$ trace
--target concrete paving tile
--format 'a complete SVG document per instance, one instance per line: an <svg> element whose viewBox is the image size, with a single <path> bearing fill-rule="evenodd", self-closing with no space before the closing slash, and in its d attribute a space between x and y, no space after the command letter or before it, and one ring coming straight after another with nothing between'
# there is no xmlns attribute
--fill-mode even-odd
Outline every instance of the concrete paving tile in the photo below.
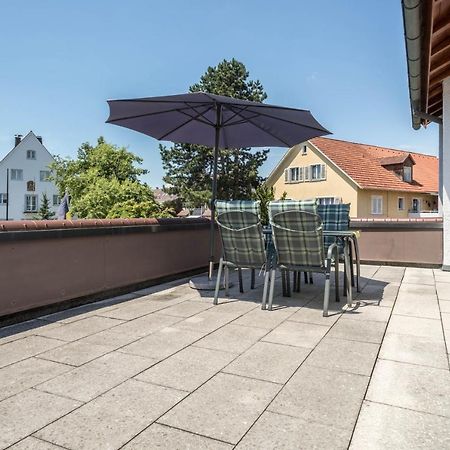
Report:
<svg viewBox="0 0 450 450"><path fill-rule="evenodd" d="M434 367L443 369L448 368L445 345L443 340L435 340L425 337L387 333L383 341L380 352L379 358L414 364Z"/></svg>
<svg viewBox="0 0 450 450"><path fill-rule="evenodd" d="M265 329L270 330L274 328L293 314L295 310L285 309L279 309L271 311L263 310L259 306L259 308L254 309L240 317L232 323L237 325L252 326Z"/></svg>
<svg viewBox="0 0 450 450"><path fill-rule="evenodd" d="M166 315L186 318L192 316L210 308L213 306L212 304L189 301L185 301L168 307L159 312Z"/></svg>
<svg viewBox="0 0 450 450"><path fill-rule="evenodd" d="M115 449L120 447L149 425L158 417L183 398L185 393L167 388L140 382L135 380L129 380L119 386L37 432L36 436L61 446L74 449Z"/></svg>
<svg viewBox="0 0 450 450"><path fill-rule="evenodd" d="M49 329L60 326L60 324L52 324L46 321L38 319L32 320L0 328L0 345L30 336L35 334L37 329L43 327Z"/></svg>
<svg viewBox="0 0 450 450"><path fill-rule="evenodd" d="M2 431L0 434L0 448L4 448L13 444L33 433L53 421L78 407L82 403L73 400L38 391L33 389L30 389L0 402L0 416Z"/></svg>
<svg viewBox="0 0 450 450"><path fill-rule="evenodd" d="M233 444L237 443L267 406L279 390L279 386L275 384L236 376L228 374L219 373L163 416L158 422L171 426Z"/></svg>
<svg viewBox="0 0 450 450"><path fill-rule="evenodd" d="M55 378L37 386L36 388L43 391L48 392L86 402L130 378L154 364L156 360L115 352L103 356L80 367L74 369Z"/></svg>
<svg viewBox="0 0 450 450"><path fill-rule="evenodd" d="M114 327L86 337L79 340L77 342L90 344L108 347L112 350L114 350L131 343L139 339L139 338L132 335L123 334L115 332ZM128 324L129 322L123 323Z"/></svg>
<svg viewBox="0 0 450 450"><path fill-rule="evenodd" d="M123 450L161 449L180 450L231 450L234 446L222 442L173 428L156 423L154 423L126 445L123 448Z"/></svg>
<svg viewBox="0 0 450 450"><path fill-rule="evenodd" d="M214 312L223 313L228 313L233 314L233 313L241 315L253 310L261 307L261 302L253 301L248 301L236 300L226 301L226 300L221 302L217 305L213 305Z"/></svg>
<svg viewBox="0 0 450 450"><path fill-rule="evenodd" d="M396 315L394 310L394 314L391 317L387 330L388 333L392 333L422 337L432 340L443 341L443 336L442 329L440 320L413 317L398 315Z"/></svg>
<svg viewBox="0 0 450 450"><path fill-rule="evenodd" d="M93 316L56 327L49 330L37 329L37 335L58 339L69 342L73 341L120 324L123 321L104 317Z"/></svg>
<svg viewBox="0 0 450 450"><path fill-rule="evenodd" d="M195 346L224 351L232 353L239 354L245 351L266 334L267 334L267 330L259 328L231 324L226 325L203 338L194 344Z"/></svg>
<svg viewBox="0 0 450 450"><path fill-rule="evenodd" d="M378 360L375 368L367 394L366 399L372 401L415 410L427 413L450 417L450 371L445 370L386 360Z"/></svg>
<svg viewBox="0 0 450 450"><path fill-rule="evenodd" d="M388 322L391 314L391 308L384 308L377 305L360 303L357 307L346 311L342 316L342 320L353 320L370 321L374 321L386 323Z"/></svg>
<svg viewBox="0 0 450 450"><path fill-rule="evenodd" d="M47 350L63 345L64 341L38 336L27 336L22 339L9 342L1 346L0 347L0 367L3 367L12 363L19 361L46 351Z"/></svg>
<svg viewBox="0 0 450 450"><path fill-rule="evenodd" d="M300 449L304 450L313 449L331 449L335 450L347 448L351 434L349 431L332 427L318 423L310 422L299 418L286 416L265 411L255 424L236 447L236 450L289 449Z"/></svg>
<svg viewBox="0 0 450 450"><path fill-rule="evenodd" d="M428 298L411 298L399 297L396 302L394 310L394 314L433 319L440 319L440 314L437 299L431 300Z"/></svg>
<svg viewBox="0 0 450 450"><path fill-rule="evenodd" d="M351 431L356 421L361 404L369 381L368 377L327 369L310 366L302 365L285 386L269 407L268 411L300 418L306 421L316 422Z"/></svg>
<svg viewBox="0 0 450 450"><path fill-rule="evenodd" d="M155 360L161 360L171 355L188 346L202 337L204 335L198 332L172 327L167 327L158 331L128 345L120 349L120 352L151 358Z"/></svg>
<svg viewBox="0 0 450 450"><path fill-rule="evenodd" d="M412 297L421 298L425 297L436 298L436 290L434 284L430 285L419 283L402 283L399 289L398 297L404 297L408 298Z"/></svg>
<svg viewBox="0 0 450 450"><path fill-rule="evenodd" d="M374 321L350 320L339 320L331 329L328 335L329 338L337 338L355 341L366 342L380 344L382 340L384 332L386 328L386 323Z"/></svg>
<svg viewBox="0 0 450 450"><path fill-rule="evenodd" d="M137 318L151 313L165 308L170 305L163 302L158 302L149 300L145 301L143 299L139 299L131 304L124 304L117 308L110 310L98 313L97 315L113 319L126 320L132 320Z"/></svg>
<svg viewBox="0 0 450 450"><path fill-rule="evenodd" d="M79 306L80 307L71 308L61 311L40 317L43 320L54 322L69 323L77 321L81 319L95 315L98 312L100 312L107 307L103 302L100 306L98 303L90 303L90 304Z"/></svg>
<svg viewBox="0 0 450 450"><path fill-rule="evenodd" d="M370 376L378 354L379 344L365 342L351 341L328 337L325 337L317 346L308 357L304 364L319 367L335 370L339 370L356 374Z"/></svg>
<svg viewBox="0 0 450 450"><path fill-rule="evenodd" d="M436 283L450 283L450 272L446 271L443 271L439 269L437 270L435 270L434 273Z"/></svg>
<svg viewBox="0 0 450 450"><path fill-rule="evenodd" d="M448 449L450 445L450 419L386 405L365 401L362 408L351 443L350 449L356 450L363 449L369 450L390 449L404 450L415 449L429 450Z"/></svg>
<svg viewBox="0 0 450 450"><path fill-rule="evenodd" d="M190 346L165 360L155 365L138 375L135 379L186 391L192 391L202 384L228 364L234 357L234 355L220 351Z"/></svg>
<svg viewBox="0 0 450 450"><path fill-rule="evenodd" d="M213 308L186 319L178 323L177 324L177 328L182 329L195 331L200 333L207 334L215 330L232 321L241 315L240 313L224 313L215 308Z"/></svg>
<svg viewBox="0 0 450 450"><path fill-rule="evenodd" d="M277 344L266 342L258 342L223 369L223 372L229 373L276 383L285 383L306 358L311 349Z"/></svg>
<svg viewBox="0 0 450 450"><path fill-rule="evenodd" d="M364 278L371 279L379 269L381 267L377 265L370 265L362 264L360 268L361 273L361 277Z"/></svg>
<svg viewBox="0 0 450 450"><path fill-rule="evenodd" d="M29 436L23 440L18 443L8 448L10 449L15 450L56 450L61 449L61 447L31 436Z"/></svg>
<svg viewBox="0 0 450 450"><path fill-rule="evenodd" d="M169 316L155 312L121 324L116 327L111 328L111 332L119 334L123 337L130 338L130 341L136 340L164 328L172 325L180 321L180 317ZM164 309L160 312L166 311Z"/></svg>
<svg viewBox="0 0 450 450"><path fill-rule="evenodd" d="M339 318L342 314L342 303L338 303L336 307L336 301L330 306L329 313L329 317L323 317L323 304L320 302L311 302L299 310L289 317L289 321L301 322L320 325L325 325L330 326L334 324Z"/></svg>
<svg viewBox="0 0 450 450"><path fill-rule="evenodd" d="M49 361L42 360L35 358L29 358L0 369L0 401L4 399L27 389L65 372L71 369L69 366Z"/></svg>
<svg viewBox="0 0 450 450"><path fill-rule="evenodd" d="M450 300L439 300L439 306L441 313L450 313Z"/></svg>
<svg viewBox="0 0 450 450"><path fill-rule="evenodd" d="M442 324L445 331L450 331L450 314L442 312L442 316L441 314L442 320Z"/></svg>
<svg viewBox="0 0 450 450"><path fill-rule="evenodd" d="M285 321L261 340L268 342L309 348L313 348L323 337L329 331L329 326L318 325L299 322Z"/></svg>
<svg viewBox="0 0 450 450"><path fill-rule="evenodd" d="M400 282L404 275L405 269L404 267L388 266L381 266L377 272L373 275L372 280L375 280L387 282Z"/></svg>

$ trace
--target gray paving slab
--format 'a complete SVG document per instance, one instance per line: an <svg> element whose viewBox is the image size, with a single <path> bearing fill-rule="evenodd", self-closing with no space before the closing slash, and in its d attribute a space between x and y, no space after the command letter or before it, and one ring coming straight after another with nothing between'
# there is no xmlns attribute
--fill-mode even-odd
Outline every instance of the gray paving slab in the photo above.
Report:
<svg viewBox="0 0 450 450"><path fill-rule="evenodd" d="M67 448L78 449L116 449L123 445L148 426L158 417L183 398L185 393L167 388L133 380L129 380L119 386L37 432L36 437L45 439L45 440Z"/></svg>
<svg viewBox="0 0 450 450"><path fill-rule="evenodd" d="M285 321L261 340L268 342L309 348L313 348L325 335L330 330L329 326L312 324L300 322Z"/></svg>
<svg viewBox="0 0 450 450"><path fill-rule="evenodd" d="M116 352L105 355L82 366L73 369L53 379L36 386L36 389L86 402L94 398L153 365L157 361L148 358Z"/></svg>
<svg viewBox="0 0 450 450"><path fill-rule="evenodd" d="M331 426L304 420L299 418L282 415L270 412L264 412L255 424L236 447L237 450L290 449L300 449L304 450L313 449L329 449L338 450L347 448L351 434L351 432L340 428L335 428Z"/></svg>
<svg viewBox="0 0 450 450"><path fill-rule="evenodd" d="M258 342L223 369L224 372L281 384L285 383L302 363L310 352L309 348L298 347L276 344L268 342Z"/></svg>
<svg viewBox="0 0 450 450"><path fill-rule="evenodd" d="M450 313L450 300L439 300L439 306L441 313Z"/></svg>
<svg viewBox="0 0 450 450"><path fill-rule="evenodd" d="M29 436L23 440L18 443L8 448L10 449L15 450L56 450L61 449L61 447L31 436Z"/></svg>
<svg viewBox="0 0 450 450"><path fill-rule="evenodd" d="M183 300L179 299L167 300L167 302L158 302L150 300L140 299L130 304L122 304L120 307L105 311L99 311L97 315L113 319L122 320L132 320L151 313L165 308L171 305L178 303Z"/></svg>
<svg viewBox="0 0 450 450"><path fill-rule="evenodd" d="M341 317L342 313L342 303L331 302L329 312L328 318L323 316L323 305L321 301L319 302L311 302L309 303L289 317L289 321L301 322L313 324L331 326Z"/></svg>
<svg viewBox="0 0 450 450"><path fill-rule="evenodd" d="M243 313L225 313L217 308L213 308L186 319L178 323L177 324L177 328L182 329L189 330L204 334L204 335L209 333L238 318Z"/></svg>
<svg viewBox="0 0 450 450"><path fill-rule="evenodd" d="M440 320L440 313L437 298L434 300L427 299L409 298L398 298L394 310L395 314L417 317L435 319Z"/></svg>
<svg viewBox="0 0 450 450"><path fill-rule="evenodd" d="M238 354L242 353L267 334L267 330L254 327L248 327L231 323L224 326L196 342L194 345L200 347L224 351Z"/></svg>
<svg viewBox="0 0 450 450"><path fill-rule="evenodd" d="M126 450L157 449L184 450L231 450L234 446L222 442L166 426L156 423L154 423L126 445L122 448Z"/></svg>
<svg viewBox="0 0 450 450"><path fill-rule="evenodd" d="M445 345L443 340L436 340L425 337L391 333L387 333L383 341L380 352L379 357L385 359L402 362L444 369L448 368Z"/></svg>
<svg viewBox="0 0 450 450"><path fill-rule="evenodd" d="M219 373L163 416L158 422L215 439L227 442L235 445L252 425L276 394L280 387L275 384L228 374Z"/></svg>
<svg viewBox="0 0 450 450"><path fill-rule="evenodd" d="M426 413L450 417L450 373L448 369L440 369L386 360L378 360L371 381L366 398L371 401L392 405Z"/></svg>
<svg viewBox="0 0 450 450"><path fill-rule="evenodd" d="M356 421L364 396L369 381L368 377L317 367L302 365L284 387L280 393L267 409L272 412L300 418L306 421L311 421L351 431Z"/></svg>
<svg viewBox="0 0 450 450"><path fill-rule="evenodd" d="M328 336L331 338L337 338L355 341L366 342L380 344L382 341L387 324L383 322L375 321L345 320L341 319L330 330Z"/></svg>
<svg viewBox="0 0 450 450"><path fill-rule="evenodd" d="M26 336L24 338L6 343L0 346L0 368L38 354L50 349L63 345L64 341L55 339L38 336Z"/></svg>
<svg viewBox="0 0 450 450"><path fill-rule="evenodd" d="M205 303L190 301L185 301L168 307L158 312L162 313L166 315L178 317L182 318L186 318L192 316L210 308L212 308L213 305L209 303Z"/></svg>
<svg viewBox="0 0 450 450"><path fill-rule="evenodd" d="M256 327L263 328L270 330L278 326L282 322L284 321L294 313L294 311L288 308L284 309L279 309L271 311L263 310L260 308L256 308L245 314L234 321L233 323L237 325L252 326Z"/></svg>
<svg viewBox="0 0 450 450"><path fill-rule="evenodd" d="M391 307L383 307L369 303L358 302L357 307L347 310L342 316L342 320L350 320L373 321L388 323L391 313Z"/></svg>
<svg viewBox="0 0 450 450"><path fill-rule="evenodd" d="M80 406L80 402L32 389L25 391L0 402L0 416L2 431L0 434L0 448L5 448L15 443Z"/></svg>
<svg viewBox="0 0 450 450"><path fill-rule="evenodd" d="M135 378L139 380L186 391L192 391L205 382L223 368L234 358L233 354L199 347L189 346L178 353L144 371Z"/></svg>
<svg viewBox="0 0 450 450"><path fill-rule="evenodd" d="M395 449L399 450L420 449L427 450L431 449L442 450L450 448L450 419L442 417L418 412L392 406L365 401L360 414L352 440L350 448L356 450L364 449L369 450L386 450Z"/></svg>
<svg viewBox="0 0 450 450"><path fill-rule="evenodd" d="M436 319L420 318L396 315L394 311L389 323L387 330L388 333L393 333L423 337L432 340L442 341L443 337L441 321Z"/></svg>
<svg viewBox="0 0 450 450"><path fill-rule="evenodd" d="M342 340L337 338L325 337L310 354L304 364L314 366L353 373L356 374L370 376L377 357L377 354L380 346L377 344L365 342Z"/></svg>
<svg viewBox="0 0 450 450"><path fill-rule="evenodd" d="M0 369L0 401L4 399L50 379L70 370L70 366L50 361L43 360L35 358L28 358Z"/></svg>

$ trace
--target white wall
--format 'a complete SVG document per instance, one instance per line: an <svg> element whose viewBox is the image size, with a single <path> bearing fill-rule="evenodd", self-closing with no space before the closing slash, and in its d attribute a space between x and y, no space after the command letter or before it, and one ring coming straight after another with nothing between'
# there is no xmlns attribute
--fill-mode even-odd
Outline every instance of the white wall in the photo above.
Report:
<svg viewBox="0 0 450 450"><path fill-rule="evenodd" d="M40 170L49 170L48 165L54 161L51 155L32 132L29 132L15 148L0 161L0 193L7 193L6 185L7 169L10 169L9 192L9 220L19 220L33 217L36 213L25 213L25 194L34 194L38 195L38 200L37 209L41 204L43 194L47 193L52 210L56 212L58 206L53 206L53 195L59 194L56 187L51 181L40 181ZM11 180L11 169L23 169L23 180L19 181ZM0 220L6 220L6 204L0 204ZM27 192L27 181L35 181L35 192ZM34 150L36 153L36 159L27 159L27 150Z"/></svg>

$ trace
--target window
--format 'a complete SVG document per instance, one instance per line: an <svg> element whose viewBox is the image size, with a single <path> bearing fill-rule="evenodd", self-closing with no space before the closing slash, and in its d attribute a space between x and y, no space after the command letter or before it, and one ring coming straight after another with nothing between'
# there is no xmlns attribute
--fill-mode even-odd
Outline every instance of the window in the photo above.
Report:
<svg viewBox="0 0 450 450"><path fill-rule="evenodd" d="M298 182L299 180L299 167L293 167L295 168L290 168L290 181L293 182Z"/></svg>
<svg viewBox="0 0 450 450"><path fill-rule="evenodd" d="M61 202L61 196L59 195L53 195L53 206L58 206Z"/></svg>
<svg viewBox="0 0 450 450"><path fill-rule="evenodd" d="M36 212L37 210L37 200L38 196L33 194L34 195L26 195L25 198L25 212Z"/></svg>
<svg viewBox="0 0 450 450"><path fill-rule="evenodd" d="M325 180L326 178L325 170L326 170L324 164L314 164L316 165L311 165L311 180L314 181Z"/></svg>
<svg viewBox="0 0 450 450"><path fill-rule="evenodd" d="M301 156L302 154L302 156L306 156L307 154L307 147L305 144L302 148Z"/></svg>
<svg viewBox="0 0 450 450"><path fill-rule="evenodd" d="M27 159L36 159L36 151L32 150L27 150L26 155Z"/></svg>
<svg viewBox="0 0 450 450"><path fill-rule="evenodd" d="M403 171L403 180L406 182L412 182L412 167L408 166L404 166Z"/></svg>
<svg viewBox="0 0 450 450"><path fill-rule="evenodd" d="M5 193L0 193L0 204L6 204L7 202L7 194Z"/></svg>
<svg viewBox="0 0 450 450"><path fill-rule="evenodd" d="M405 209L405 199L402 197L398 197L398 210L401 211Z"/></svg>
<svg viewBox="0 0 450 450"><path fill-rule="evenodd" d="M21 169L11 169L10 171L11 175L10 176L11 180L20 181L24 180L23 179L23 170Z"/></svg>
<svg viewBox="0 0 450 450"><path fill-rule="evenodd" d="M420 207L420 199L416 198L413 198L412 201L412 212L420 212L421 208Z"/></svg>
<svg viewBox="0 0 450 450"><path fill-rule="evenodd" d="M337 197L318 197L318 201L320 205L325 205L340 204L341 202L341 198Z"/></svg>
<svg viewBox="0 0 450 450"><path fill-rule="evenodd" d="M371 213L375 215L379 215L383 214L383 197L381 196L372 196L371 199Z"/></svg>
<svg viewBox="0 0 450 450"><path fill-rule="evenodd" d="M51 173L50 171L40 171L40 181L49 181L49 176L50 178Z"/></svg>

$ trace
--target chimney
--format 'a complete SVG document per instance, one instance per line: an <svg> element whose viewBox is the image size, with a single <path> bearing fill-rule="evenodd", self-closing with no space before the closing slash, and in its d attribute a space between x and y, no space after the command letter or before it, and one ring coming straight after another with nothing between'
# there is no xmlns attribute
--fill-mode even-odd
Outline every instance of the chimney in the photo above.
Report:
<svg viewBox="0 0 450 450"><path fill-rule="evenodd" d="M16 135L15 136L15 146L17 146L21 141L23 136L19 134L18 134Z"/></svg>
<svg viewBox="0 0 450 450"><path fill-rule="evenodd" d="M36 136L38 140L41 144L43 144L43 140L42 136Z"/></svg>

